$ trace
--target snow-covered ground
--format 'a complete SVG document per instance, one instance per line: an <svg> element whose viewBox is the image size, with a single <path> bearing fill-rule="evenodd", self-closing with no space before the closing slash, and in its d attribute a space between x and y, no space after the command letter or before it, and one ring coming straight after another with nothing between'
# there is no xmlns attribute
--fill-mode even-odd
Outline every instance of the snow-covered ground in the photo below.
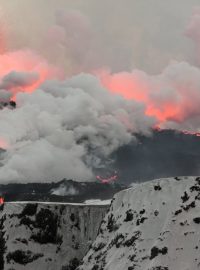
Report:
<svg viewBox="0 0 200 270"><path fill-rule="evenodd" d="M97 237L88 253L84 258L83 265L79 267L79 270L196 270L200 268L200 177L178 177L176 178L165 179L134 185L130 189L119 192L113 199L110 210L105 217Z"/></svg>

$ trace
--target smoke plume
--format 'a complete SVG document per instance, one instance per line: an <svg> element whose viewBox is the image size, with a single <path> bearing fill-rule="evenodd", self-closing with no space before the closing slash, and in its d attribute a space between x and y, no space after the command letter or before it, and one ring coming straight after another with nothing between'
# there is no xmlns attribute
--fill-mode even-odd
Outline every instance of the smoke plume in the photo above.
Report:
<svg viewBox="0 0 200 270"><path fill-rule="evenodd" d="M66 81L50 81L45 83L36 91L31 94L27 93L19 93L16 97L17 108L14 111L6 108L0 112L0 119L1 123L0 128L1 139L9 146L4 154L3 166L0 169L0 181L38 181L41 179L48 181L59 180L65 177L81 180L88 180L93 178L92 169L101 165L101 159L107 157L115 150L121 146L130 142L133 138L133 133L137 133L149 134L151 126L154 124L154 119L145 115L143 105L133 101L129 101L119 96L112 94L102 87L99 81L91 75L86 75L82 74Z"/></svg>

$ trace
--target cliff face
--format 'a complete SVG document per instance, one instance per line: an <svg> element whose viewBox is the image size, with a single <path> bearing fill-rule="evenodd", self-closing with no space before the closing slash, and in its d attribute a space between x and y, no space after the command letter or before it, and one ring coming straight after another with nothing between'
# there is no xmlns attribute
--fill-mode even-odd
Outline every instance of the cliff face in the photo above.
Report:
<svg viewBox="0 0 200 270"><path fill-rule="evenodd" d="M35 269L40 270L72 270L76 268L79 262L83 257L87 251L90 245L96 237L100 224L108 208L106 205L83 205L31 203L19 203L6 203L1 207L0 214L0 269L11 270Z"/></svg>
<svg viewBox="0 0 200 270"><path fill-rule="evenodd" d="M110 210L104 219L98 236L88 253L84 258L83 265L79 267L79 270L168 270L197 270L200 266L200 259L199 255L200 249L200 177L183 177L181 178L175 178L159 180L136 185L129 189L119 192L114 198Z"/></svg>

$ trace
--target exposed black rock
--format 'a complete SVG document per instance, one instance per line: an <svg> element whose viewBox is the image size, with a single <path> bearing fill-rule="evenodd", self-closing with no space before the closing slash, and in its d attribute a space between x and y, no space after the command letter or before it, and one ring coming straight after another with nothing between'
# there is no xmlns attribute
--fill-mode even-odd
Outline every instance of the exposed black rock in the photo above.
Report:
<svg viewBox="0 0 200 270"><path fill-rule="evenodd" d="M16 263L23 265L25 265L34 261L41 257L43 257L43 254L34 254L30 251L28 251L16 250L16 251L8 253L8 255L6 257L8 263L11 263L9 262L14 261Z"/></svg>
<svg viewBox="0 0 200 270"><path fill-rule="evenodd" d="M151 258L151 260L158 256L160 254L164 255L167 254L168 250L168 248L166 247L164 247L160 249L159 248L155 246L155 248L154 246L151 250L150 260Z"/></svg>

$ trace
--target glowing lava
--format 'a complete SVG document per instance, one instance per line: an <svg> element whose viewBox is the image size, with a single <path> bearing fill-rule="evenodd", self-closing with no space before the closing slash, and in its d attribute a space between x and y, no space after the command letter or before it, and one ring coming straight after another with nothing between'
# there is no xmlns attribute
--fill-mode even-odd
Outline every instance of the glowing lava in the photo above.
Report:
<svg viewBox="0 0 200 270"><path fill-rule="evenodd" d="M102 177L98 175L97 177L96 175L97 180L99 180L102 184L106 184L111 183L118 180L118 175L116 171L115 170L115 174L109 177Z"/></svg>
<svg viewBox="0 0 200 270"><path fill-rule="evenodd" d="M2 197L0 197L0 205L3 204L4 204L4 198Z"/></svg>

